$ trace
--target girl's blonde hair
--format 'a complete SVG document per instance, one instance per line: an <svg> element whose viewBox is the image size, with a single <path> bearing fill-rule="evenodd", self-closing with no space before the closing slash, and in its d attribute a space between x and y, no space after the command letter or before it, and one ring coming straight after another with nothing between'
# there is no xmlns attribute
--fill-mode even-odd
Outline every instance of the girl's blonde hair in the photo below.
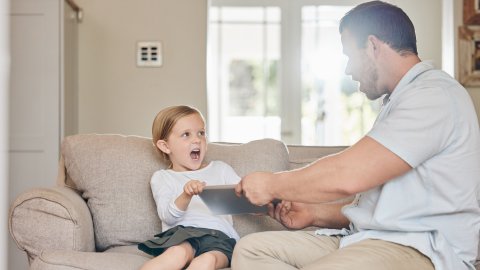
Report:
<svg viewBox="0 0 480 270"><path fill-rule="evenodd" d="M157 150L161 154L165 161L170 162L169 156L165 153L160 150L156 145L158 140L166 140L171 133L173 128L179 119L194 114L198 114L202 118L203 122L205 122L204 118L200 111L196 108L184 105L177 106L173 106L162 109L156 116L153 122L152 129L152 140L154 145Z"/></svg>

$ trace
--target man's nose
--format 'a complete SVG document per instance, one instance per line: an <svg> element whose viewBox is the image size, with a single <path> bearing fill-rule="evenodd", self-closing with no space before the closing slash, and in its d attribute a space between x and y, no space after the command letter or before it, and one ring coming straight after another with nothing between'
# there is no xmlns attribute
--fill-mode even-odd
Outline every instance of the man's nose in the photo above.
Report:
<svg viewBox="0 0 480 270"><path fill-rule="evenodd" d="M345 70L346 71L344 71L347 76L351 76L352 75L351 72L351 68L349 64L347 64Z"/></svg>

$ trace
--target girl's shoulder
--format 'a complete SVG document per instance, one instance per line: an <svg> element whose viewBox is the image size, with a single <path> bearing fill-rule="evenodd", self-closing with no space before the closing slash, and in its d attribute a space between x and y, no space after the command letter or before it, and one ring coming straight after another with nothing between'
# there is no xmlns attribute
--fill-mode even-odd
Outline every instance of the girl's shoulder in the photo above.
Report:
<svg viewBox="0 0 480 270"><path fill-rule="evenodd" d="M168 174L169 169L162 169L155 171L152 176L159 176L169 174L169 172Z"/></svg>
<svg viewBox="0 0 480 270"><path fill-rule="evenodd" d="M233 167L227 163L222 161L217 161L215 162L219 165L217 167L217 171L221 173L223 181L225 181L221 184L236 184L240 181L240 177Z"/></svg>
<svg viewBox="0 0 480 270"><path fill-rule="evenodd" d="M175 178L177 173L169 169L161 169L154 172L151 178L151 182L163 182L171 180L173 178Z"/></svg>
<svg viewBox="0 0 480 270"><path fill-rule="evenodd" d="M238 175L233 167L227 163L223 161L217 160L211 162L212 168L213 169L214 169L218 172L222 172L222 174L229 178L230 178L234 175Z"/></svg>
<svg viewBox="0 0 480 270"><path fill-rule="evenodd" d="M229 164L223 161L219 160L213 160L206 166L209 166L219 168L232 168Z"/></svg>

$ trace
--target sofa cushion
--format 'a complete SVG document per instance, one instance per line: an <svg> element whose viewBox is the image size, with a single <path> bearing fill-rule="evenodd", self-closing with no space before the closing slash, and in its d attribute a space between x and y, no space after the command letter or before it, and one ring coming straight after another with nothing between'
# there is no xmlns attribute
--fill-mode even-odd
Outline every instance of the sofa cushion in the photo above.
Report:
<svg viewBox="0 0 480 270"><path fill-rule="evenodd" d="M251 172L258 171L265 171L274 172L287 170L289 165L288 158L288 151L285 144L280 141L272 139L262 139L260 140L256 140L243 144L234 144L212 143L208 145L206 160L207 162L213 160L220 160L232 166L232 167L238 175L242 177Z"/></svg>
<svg viewBox="0 0 480 270"><path fill-rule="evenodd" d="M83 134L66 137L62 144L62 155L66 170L67 185L77 190L86 201L91 213L94 226L96 248L100 251L116 246L131 245L149 239L161 230L161 223L158 217L149 182L154 171L166 167L149 138L133 136ZM231 165L241 177L251 171L279 171L288 169L288 152L286 147L282 142L270 139L265 139L244 144L230 145L214 143L209 144L206 158L207 162L211 160L221 160ZM266 217L257 217L252 224L256 226L249 229L270 229L275 222Z"/></svg>
<svg viewBox="0 0 480 270"><path fill-rule="evenodd" d="M68 270L91 269L114 270L124 270L139 269L149 258L140 255L123 253L109 252L84 252L65 250L46 250L41 253L32 263L30 267L31 270Z"/></svg>
<svg viewBox="0 0 480 270"><path fill-rule="evenodd" d="M214 159L221 160L232 166L238 175L242 177L251 172L258 171L264 171L275 172L287 170L289 168L288 151L285 144L283 142L271 139L263 139L249 142L245 144L231 145L217 144L213 143L208 146L208 150L207 159ZM261 231L282 230L286 228L283 225L267 216L259 215L233 215L234 226L240 236L255 232Z"/></svg>
<svg viewBox="0 0 480 270"><path fill-rule="evenodd" d="M91 216L88 208L80 196L70 189L63 187L56 187L54 188L35 188L27 191L18 196L12 204L10 211L9 228L12 236L19 248L26 251L30 258L38 256L42 250L55 249L63 249L81 251L94 251L94 235Z"/></svg>
<svg viewBox="0 0 480 270"><path fill-rule="evenodd" d="M293 145L288 146L289 154L289 158L290 164L289 169L297 169L308 165L323 157L337 153L342 151L347 148L343 146L313 146Z"/></svg>
<svg viewBox="0 0 480 270"><path fill-rule="evenodd" d="M111 135L101 135L88 134L66 137L62 144L62 153L67 173L68 185L78 190L86 201L91 213L94 226L96 250L102 251L112 246L133 244L149 238L161 229L161 223L156 214L156 208L153 200L149 183L152 173L156 170L166 167L152 144L151 139L133 136Z"/></svg>

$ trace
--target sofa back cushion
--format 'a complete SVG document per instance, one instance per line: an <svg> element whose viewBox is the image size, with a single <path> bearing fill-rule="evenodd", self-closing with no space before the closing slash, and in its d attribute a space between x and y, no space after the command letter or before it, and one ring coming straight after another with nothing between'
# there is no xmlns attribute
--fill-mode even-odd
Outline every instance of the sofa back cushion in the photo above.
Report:
<svg viewBox="0 0 480 270"><path fill-rule="evenodd" d="M78 190L87 203L91 213L94 225L95 242L97 250L102 251L112 246L133 244L142 239L150 237L161 229L161 222L155 214L156 208L151 193L149 182L153 171L166 167L154 147L150 139L136 136L106 135L87 134L70 136L65 138L62 144L61 151L64 161L67 177L66 185Z"/></svg>
<svg viewBox="0 0 480 270"><path fill-rule="evenodd" d="M289 167L288 151L284 143L273 139L262 139L243 144L232 145L218 144L213 143L208 146L207 156L206 160L213 160L211 159L221 160L231 165L238 175L242 177L251 172L258 171L264 171L275 172L287 170ZM234 227L241 236L254 232L262 231L283 230L285 227L270 217L261 215L234 215L233 218Z"/></svg>
<svg viewBox="0 0 480 270"><path fill-rule="evenodd" d="M78 191L86 201L92 216L94 227L96 250L102 251L115 246L129 245L144 241L151 238L161 230L161 222L158 217L149 182L152 175L155 171L166 167L149 138L134 136L112 135L81 134L67 137L63 140L61 152L66 170L66 180L64 184ZM240 177L252 171L279 171L288 169L288 152L286 146L281 142L269 139L265 139L244 144L230 145L209 143L206 160L221 160L231 165ZM234 216L234 224L241 235L254 231L277 229L283 228L276 222L267 217L261 217L246 215Z"/></svg>
<svg viewBox="0 0 480 270"><path fill-rule="evenodd" d="M288 145L289 157L289 164L290 162L289 169L291 170L300 168L308 165L323 157L341 152L347 148L346 146L314 146L292 145Z"/></svg>

